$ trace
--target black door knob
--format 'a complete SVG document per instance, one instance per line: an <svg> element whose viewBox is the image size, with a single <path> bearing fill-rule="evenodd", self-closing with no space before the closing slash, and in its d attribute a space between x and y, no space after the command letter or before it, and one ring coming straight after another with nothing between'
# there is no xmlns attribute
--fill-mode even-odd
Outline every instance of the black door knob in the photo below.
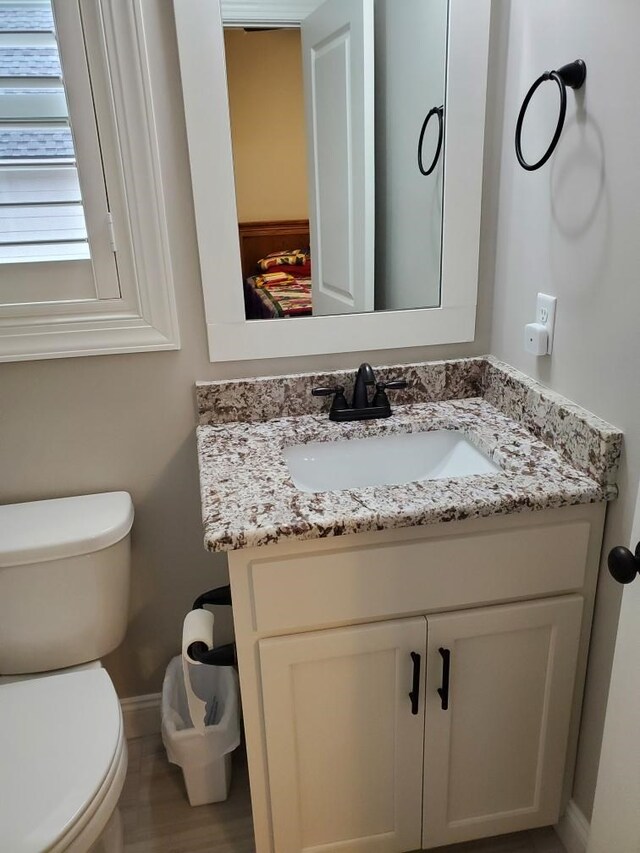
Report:
<svg viewBox="0 0 640 853"><path fill-rule="evenodd" d="M638 543L634 554L628 548L621 546L614 547L610 552L608 556L608 564L609 570L614 579L620 583L625 584L631 583L635 578L640 569L640 543Z"/></svg>

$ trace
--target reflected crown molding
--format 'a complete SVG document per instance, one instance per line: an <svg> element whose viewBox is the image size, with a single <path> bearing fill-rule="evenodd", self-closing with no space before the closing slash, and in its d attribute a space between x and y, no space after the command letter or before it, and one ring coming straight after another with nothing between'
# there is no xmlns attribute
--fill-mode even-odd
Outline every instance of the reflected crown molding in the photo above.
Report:
<svg viewBox="0 0 640 853"><path fill-rule="evenodd" d="M237 25L244 26L255 24L269 24L292 27L299 26L304 19L321 4L322 0L221 0L222 21L225 26Z"/></svg>

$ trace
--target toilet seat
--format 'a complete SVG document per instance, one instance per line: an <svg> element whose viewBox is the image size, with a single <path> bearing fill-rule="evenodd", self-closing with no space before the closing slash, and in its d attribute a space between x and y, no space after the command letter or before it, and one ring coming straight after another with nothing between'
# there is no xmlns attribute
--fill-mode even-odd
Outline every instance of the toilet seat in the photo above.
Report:
<svg viewBox="0 0 640 853"><path fill-rule="evenodd" d="M126 774L126 743L124 739L120 706L113 686L105 669L92 669L0 685L0 850L10 850L14 853L41 853L45 851L86 851L99 836L115 809Z"/></svg>
<svg viewBox="0 0 640 853"><path fill-rule="evenodd" d="M127 752L126 741L122 733L114 760L106 778L99 792L79 819L48 853L85 853L94 849L93 845L101 835L107 824L114 815L125 780L127 769Z"/></svg>

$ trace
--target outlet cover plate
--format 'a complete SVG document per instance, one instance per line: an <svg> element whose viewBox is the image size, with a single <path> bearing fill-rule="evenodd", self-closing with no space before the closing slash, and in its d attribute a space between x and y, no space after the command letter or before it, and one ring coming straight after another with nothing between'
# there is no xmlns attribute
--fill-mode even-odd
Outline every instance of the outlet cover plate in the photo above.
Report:
<svg viewBox="0 0 640 853"><path fill-rule="evenodd" d="M553 343L555 325L557 298L543 293L537 293L536 322L546 326L548 333L547 355L552 353Z"/></svg>

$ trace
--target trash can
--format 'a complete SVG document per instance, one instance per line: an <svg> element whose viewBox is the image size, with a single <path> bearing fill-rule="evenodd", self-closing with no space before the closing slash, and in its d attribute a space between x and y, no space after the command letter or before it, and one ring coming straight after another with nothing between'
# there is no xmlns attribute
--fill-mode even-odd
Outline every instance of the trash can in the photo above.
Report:
<svg viewBox="0 0 640 853"><path fill-rule="evenodd" d="M163 683L161 707L162 737L169 761L181 767L190 805L194 806L221 801L227 799L231 780L231 753L240 743L237 675L233 667L221 667L209 665L188 666L192 690L198 697L206 702L205 726L202 733L194 728L189 712L181 657L177 656L169 663Z"/></svg>

